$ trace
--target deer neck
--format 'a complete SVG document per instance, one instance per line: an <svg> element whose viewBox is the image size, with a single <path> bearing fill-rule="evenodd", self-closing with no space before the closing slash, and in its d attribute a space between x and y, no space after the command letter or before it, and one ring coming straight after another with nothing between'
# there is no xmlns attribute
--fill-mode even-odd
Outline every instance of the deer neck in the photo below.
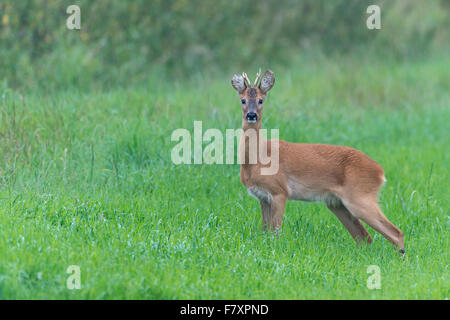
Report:
<svg viewBox="0 0 450 320"><path fill-rule="evenodd" d="M242 168L246 168L254 166L260 163L259 155L260 143L262 139L260 135L261 127L261 121L259 121L254 125L249 125L246 120L243 120L242 129L242 134L240 138L240 155L244 161L242 161L241 166ZM256 157L256 163L250 161L252 157Z"/></svg>

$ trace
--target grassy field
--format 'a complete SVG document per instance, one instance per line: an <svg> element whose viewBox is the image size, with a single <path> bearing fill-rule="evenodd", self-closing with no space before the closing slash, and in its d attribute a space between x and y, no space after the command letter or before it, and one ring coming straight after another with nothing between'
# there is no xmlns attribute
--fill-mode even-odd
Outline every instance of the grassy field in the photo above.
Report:
<svg viewBox="0 0 450 320"><path fill-rule="evenodd" d="M273 235L261 233L260 205L239 182L239 165L174 165L171 161L171 132L177 128L193 129L193 120L203 120L203 128L240 128L240 102L230 84L231 74L209 78L196 77L171 83L153 80L129 88L83 91L11 90L4 82L0 88L0 298L95 299L439 299L449 298L449 181L450 61L448 57L396 63L347 58L333 59L317 58L295 63L289 70L274 68L276 83L265 104L264 128L279 128L281 140L348 145L361 150L384 166L388 181L381 193L380 203L387 217L405 233L407 259L401 259L389 242L369 228L375 242L370 246L357 247L347 231L322 203L288 202L282 236L277 240ZM69 290L66 286L69 265L79 265L81 272L81 290ZM378 265L381 271L381 290L369 290L366 285L369 265ZM253 79L256 68L249 68L248 72Z"/></svg>

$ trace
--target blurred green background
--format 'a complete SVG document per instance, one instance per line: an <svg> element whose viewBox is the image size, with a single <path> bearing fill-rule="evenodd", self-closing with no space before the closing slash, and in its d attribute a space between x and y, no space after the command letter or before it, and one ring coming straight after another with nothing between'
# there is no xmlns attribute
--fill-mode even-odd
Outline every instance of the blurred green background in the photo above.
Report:
<svg viewBox="0 0 450 320"><path fill-rule="evenodd" d="M448 50L450 27L450 0L394 0L390 1L342 0L327 1L307 0L232 1L228 0L160 0L144 1L98 0L94 1L52 0L0 1L0 78L7 79L9 86L18 87L23 86L92 88L97 86L124 85L136 84L152 76L173 78L199 74L208 75L223 72L232 72L259 66L289 66L293 60L301 56L326 54L331 56L357 54L385 59L414 59ZM66 7L75 3L81 7L81 31L66 29ZM371 3L381 6L382 30L366 29L367 8Z"/></svg>

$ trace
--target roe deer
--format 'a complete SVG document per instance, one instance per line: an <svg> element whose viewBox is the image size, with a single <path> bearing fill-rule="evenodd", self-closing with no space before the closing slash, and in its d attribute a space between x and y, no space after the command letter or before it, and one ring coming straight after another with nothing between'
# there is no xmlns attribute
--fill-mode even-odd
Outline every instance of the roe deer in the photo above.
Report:
<svg viewBox="0 0 450 320"><path fill-rule="evenodd" d="M271 154L271 148L278 147L279 163L277 172L272 175L261 175L261 168L266 167L260 160L260 155L256 155L257 161L252 164L241 160L240 178L243 185L248 189L249 193L259 200L262 211L263 231L268 227L272 232L281 229L286 200L323 201L350 233L356 242L372 242L372 238L361 223L360 218L389 240L400 252L404 254L404 236L402 231L391 223L384 215L378 206L377 199L379 190L385 181L384 172L380 165L363 153L350 147L321 144L291 143L279 140L277 145L271 140L264 140L260 135L261 123L263 111L263 103L269 90L274 86L274 72L267 70L258 84L261 73L260 69L252 86L245 72L241 75L235 74L230 82L239 94L242 106L242 126L243 132L240 143L240 149L241 155L248 159L250 146L248 136L244 133L248 130L256 131L258 146L263 145L266 149L267 154Z"/></svg>

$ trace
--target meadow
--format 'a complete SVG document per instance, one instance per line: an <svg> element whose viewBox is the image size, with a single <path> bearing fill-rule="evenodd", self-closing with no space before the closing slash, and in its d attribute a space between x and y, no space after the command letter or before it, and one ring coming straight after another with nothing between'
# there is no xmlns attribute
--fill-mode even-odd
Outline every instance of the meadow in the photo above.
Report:
<svg viewBox="0 0 450 320"><path fill-rule="evenodd" d="M263 128L279 128L281 140L348 145L363 151L383 166L388 180L380 195L381 208L389 219L405 233L407 258L401 258L388 241L367 226L375 242L370 246L356 246L350 235L330 211L321 203L288 202L282 233L279 238L262 232L259 202L249 196L239 179L239 165L173 165L170 156L174 143L170 139L173 130L184 127L192 132L194 119L203 121L203 128L238 128L242 125L239 99L230 84L232 73L201 76L201 72L189 78L160 82L157 72L138 84L90 90L65 89L43 90L39 87L23 90L12 88L4 80L0 90L0 299L448 299L450 288L448 264L449 258L449 182L450 60L447 55L398 61L347 56L332 58L321 56L300 58L288 67L268 66L275 72L276 82L265 104ZM81 273L81 290L69 290L66 285L69 265L79 265ZM367 288L367 268L372 265L380 267L381 289ZM253 78L257 68L253 66L244 70Z"/></svg>

